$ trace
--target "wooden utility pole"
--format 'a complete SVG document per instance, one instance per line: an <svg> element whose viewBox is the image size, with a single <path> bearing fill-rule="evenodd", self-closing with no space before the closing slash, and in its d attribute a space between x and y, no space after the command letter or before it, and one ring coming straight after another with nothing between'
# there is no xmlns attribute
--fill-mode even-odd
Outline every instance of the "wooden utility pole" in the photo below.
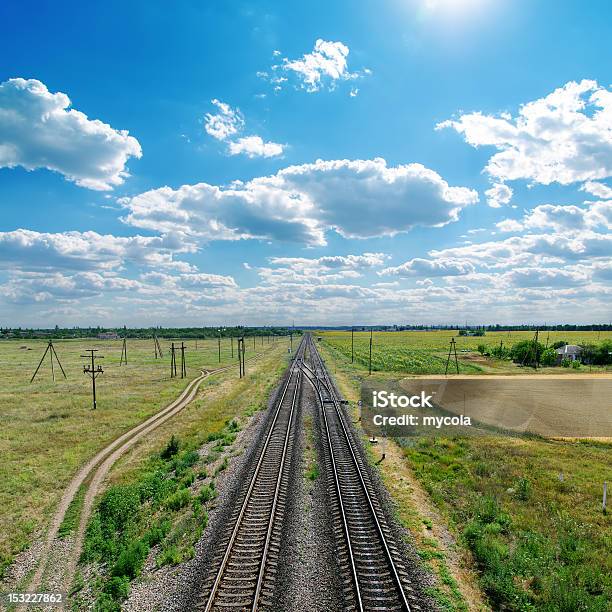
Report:
<svg viewBox="0 0 612 612"><path fill-rule="evenodd" d="M373 331L371 327L370 331L369 348L369 375L371 375L372 371L372 349L373 335Z"/></svg>
<svg viewBox="0 0 612 612"><path fill-rule="evenodd" d="M156 335L153 336L154 343L155 355L155 359L164 357L163 356L161 346L158 339Z"/></svg>
<svg viewBox="0 0 612 612"><path fill-rule="evenodd" d="M448 372L449 365L450 363L451 355L454 351L454 355L457 375L458 373L459 375L458 356L457 358L456 343L454 337L452 337L450 342L449 351L446 364L445 371L445 376Z"/></svg>
<svg viewBox="0 0 612 612"><path fill-rule="evenodd" d="M92 381L93 410L97 409L96 384L96 378L104 372L100 364L96 366L95 360L105 358L102 356L96 356L97 349L85 349L90 355L81 355L82 358L87 358L91 360L91 364L85 365L83 367L83 373L87 374L91 377Z"/></svg>
<svg viewBox="0 0 612 612"><path fill-rule="evenodd" d="M53 361L55 356L55 358L65 379L67 378L60 361L54 348L52 340L49 340L45 351L30 381L31 384L34 380L48 352L50 359L52 378L53 382L55 382L54 365Z"/></svg>
<svg viewBox="0 0 612 612"><path fill-rule="evenodd" d="M245 370L245 346L244 337L240 337L242 338L238 338L238 344L237 349L238 347L239 373L240 379L246 375Z"/></svg>
<svg viewBox="0 0 612 612"><path fill-rule="evenodd" d="M124 364L124 362L126 366L128 364L127 353L127 340L124 336L123 340L121 357L120 362L120 366Z"/></svg>
<svg viewBox="0 0 612 612"><path fill-rule="evenodd" d="M177 376L176 365L176 357L175 346L173 342L171 345L171 378L175 377Z"/></svg>
<svg viewBox="0 0 612 612"><path fill-rule="evenodd" d="M187 375L186 365L185 352L186 346L185 348L184 342L181 342L181 378L185 378Z"/></svg>

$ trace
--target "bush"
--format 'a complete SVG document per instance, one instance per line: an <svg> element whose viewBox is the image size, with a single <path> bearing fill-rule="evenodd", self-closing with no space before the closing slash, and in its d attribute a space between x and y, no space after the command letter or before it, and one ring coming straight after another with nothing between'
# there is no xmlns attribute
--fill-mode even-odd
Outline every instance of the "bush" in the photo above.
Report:
<svg viewBox="0 0 612 612"><path fill-rule="evenodd" d="M571 365L571 360L567 358L564 358L561 362L562 367L569 368Z"/></svg>
<svg viewBox="0 0 612 612"><path fill-rule="evenodd" d="M175 545L171 545L164 549L161 553L156 559L156 563L157 567L161 567L165 565L175 565L179 564L182 560L182 556L177 546Z"/></svg>
<svg viewBox="0 0 612 612"><path fill-rule="evenodd" d="M574 369L578 369L582 366L581 365L580 361L576 360L574 360L573 362L572 360L571 367Z"/></svg>
<svg viewBox="0 0 612 612"><path fill-rule="evenodd" d="M516 498L522 501L527 501L531 496L531 483L528 478L522 477L518 481L515 494Z"/></svg>
<svg viewBox="0 0 612 612"><path fill-rule="evenodd" d="M161 453L161 459L167 460L176 455L179 450L180 444L179 439L173 434L170 439L168 443L164 449Z"/></svg>
<svg viewBox="0 0 612 612"><path fill-rule="evenodd" d="M488 348L487 346L483 344L479 344L477 347L478 352L482 355L485 355L485 353L488 353Z"/></svg>
<svg viewBox="0 0 612 612"><path fill-rule="evenodd" d="M127 576L113 576L105 586L104 592L110 595L114 599L120 601L128 598L130 585Z"/></svg>
<svg viewBox="0 0 612 612"><path fill-rule="evenodd" d="M197 499L203 504L213 499L216 495L216 493L213 486L208 485L203 486L198 495Z"/></svg>
<svg viewBox="0 0 612 612"><path fill-rule="evenodd" d="M514 345L510 351L513 362L521 363L532 364L540 361L545 348L542 344L533 340L524 340Z"/></svg>
<svg viewBox="0 0 612 612"><path fill-rule="evenodd" d="M185 489L181 489L166 499L163 505L168 508L175 511L180 509L186 506L191 500L191 494L189 490L184 488Z"/></svg>
<svg viewBox="0 0 612 612"><path fill-rule="evenodd" d="M556 351L552 348L547 348L542 354L541 361L541 365L549 367L556 365L557 356Z"/></svg>
<svg viewBox="0 0 612 612"><path fill-rule="evenodd" d="M130 578L135 578L140 572L148 554L149 548L145 541L137 540L130 543L120 554L112 570L112 576L126 576Z"/></svg>

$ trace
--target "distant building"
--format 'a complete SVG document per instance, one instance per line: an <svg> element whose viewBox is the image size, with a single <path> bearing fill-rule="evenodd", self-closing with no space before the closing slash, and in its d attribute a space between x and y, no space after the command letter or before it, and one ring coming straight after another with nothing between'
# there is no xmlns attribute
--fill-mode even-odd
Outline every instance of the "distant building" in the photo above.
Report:
<svg viewBox="0 0 612 612"><path fill-rule="evenodd" d="M557 358L557 362L560 363L564 360L567 359L571 361L575 361L579 359L581 354L583 350L581 346L575 345L564 345L556 350Z"/></svg>
<svg viewBox="0 0 612 612"><path fill-rule="evenodd" d="M116 340L120 339L119 335L115 332L103 332L98 334L97 338L103 340Z"/></svg>

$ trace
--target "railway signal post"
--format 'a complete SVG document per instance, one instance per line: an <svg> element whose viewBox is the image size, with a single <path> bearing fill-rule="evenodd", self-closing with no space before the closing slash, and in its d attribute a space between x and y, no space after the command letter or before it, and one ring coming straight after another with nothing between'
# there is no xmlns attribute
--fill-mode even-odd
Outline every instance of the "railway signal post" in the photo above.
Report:
<svg viewBox="0 0 612 612"><path fill-rule="evenodd" d="M92 380L93 411L97 408L96 385L96 378L103 373L102 365L95 365L95 359L102 359L105 357L95 355L98 349L85 349L90 355L81 355L82 358L86 358L91 360L91 363L83 366L83 373L89 375Z"/></svg>

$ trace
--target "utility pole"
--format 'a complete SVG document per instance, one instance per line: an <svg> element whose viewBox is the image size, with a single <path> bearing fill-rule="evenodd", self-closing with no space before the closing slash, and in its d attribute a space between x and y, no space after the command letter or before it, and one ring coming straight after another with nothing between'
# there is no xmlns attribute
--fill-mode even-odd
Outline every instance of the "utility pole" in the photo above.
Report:
<svg viewBox="0 0 612 612"><path fill-rule="evenodd" d="M120 366L124 364L124 362L126 366L128 364L127 355L127 340L124 336L123 341L122 350L120 362Z"/></svg>
<svg viewBox="0 0 612 612"><path fill-rule="evenodd" d="M354 327L352 327L351 332L351 363L354 363Z"/></svg>
<svg viewBox="0 0 612 612"><path fill-rule="evenodd" d="M153 339L154 339L155 359L164 357L163 356L161 346L158 339L156 335L154 335Z"/></svg>
<svg viewBox="0 0 612 612"><path fill-rule="evenodd" d="M171 345L171 378L175 377L177 376L176 369L176 361L175 346L173 342Z"/></svg>
<svg viewBox="0 0 612 612"><path fill-rule="evenodd" d="M246 349L244 340L243 336L242 343L242 368L243 376L246 376L245 359L245 355Z"/></svg>
<svg viewBox="0 0 612 612"><path fill-rule="evenodd" d="M86 358L91 360L91 365L83 365L83 373L87 374L91 377L92 381L93 410L97 409L96 386L96 378L103 373L102 365L96 365L94 360L105 358L102 356L96 356L97 349L85 349L90 355L81 355L82 358Z"/></svg>
<svg viewBox="0 0 612 612"><path fill-rule="evenodd" d="M48 352L49 353L51 369L53 383L55 381L54 367L53 360L54 356L63 374L65 379L67 378L60 361L54 348L52 340L49 340L47 347L30 381L32 383L38 372Z"/></svg>
<svg viewBox="0 0 612 612"><path fill-rule="evenodd" d="M242 338L238 338L237 344L237 348L239 365L239 377L241 378L245 376L245 364L244 360L245 348L244 337L240 337Z"/></svg>
<svg viewBox="0 0 612 612"><path fill-rule="evenodd" d="M185 378L187 375L186 367L185 352L185 348L184 342L181 342L181 378Z"/></svg>
<svg viewBox="0 0 612 612"><path fill-rule="evenodd" d="M372 350L373 334L373 330L371 327L370 331L369 348L369 375L371 375L372 371Z"/></svg>
<svg viewBox="0 0 612 612"><path fill-rule="evenodd" d="M457 375L459 372L458 359L456 349L456 343L454 337L452 337L450 342L449 351L446 364L445 371L445 375L447 375L451 356L452 352L454 352L454 355Z"/></svg>

